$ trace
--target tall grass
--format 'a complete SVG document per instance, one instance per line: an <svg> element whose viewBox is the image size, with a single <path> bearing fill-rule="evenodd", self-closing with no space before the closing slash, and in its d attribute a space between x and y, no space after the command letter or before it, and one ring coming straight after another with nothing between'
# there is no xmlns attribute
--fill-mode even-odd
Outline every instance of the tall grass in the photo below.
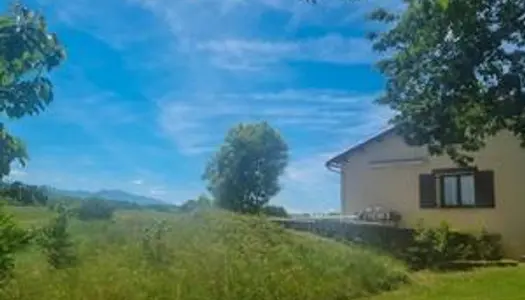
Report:
<svg viewBox="0 0 525 300"><path fill-rule="evenodd" d="M212 299L242 300L257 299L295 299L308 300L351 299L393 289L406 280L407 276L404 266L392 259L359 247L349 246L307 235L289 232L261 218L243 217L223 212L211 211L196 214L175 216L166 214L137 212L121 214L112 222L73 222L71 232L76 242L80 262L76 268L64 270L52 270L36 248L20 255L14 280L0 292L0 299L34 300L49 299L93 300ZM166 218L166 233L162 238L164 255L167 260L161 264L155 264L144 254L144 228L152 225L158 218Z"/></svg>

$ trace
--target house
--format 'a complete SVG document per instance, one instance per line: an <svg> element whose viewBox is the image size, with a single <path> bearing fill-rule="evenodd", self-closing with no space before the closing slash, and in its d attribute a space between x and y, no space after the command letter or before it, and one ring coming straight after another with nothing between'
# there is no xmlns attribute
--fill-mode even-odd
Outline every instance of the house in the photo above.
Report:
<svg viewBox="0 0 525 300"><path fill-rule="evenodd" d="M447 156L430 156L425 147L409 147L394 129L388 129L332 158L326 164L329 169L340 173L342 213L346 215L365 210L371 207L381 207L398 212L401 216L400 227L413 227L422 219L427 226L436 226L443 221L447 221L452 228L463 231L479 232L483 228L492 233L501 233L505 254L510 257L519 257L525 253L525 149L520 147L520 142L510 132L501 132L487 141L487 146L475 154L474 168L460 168Z"/></svg>

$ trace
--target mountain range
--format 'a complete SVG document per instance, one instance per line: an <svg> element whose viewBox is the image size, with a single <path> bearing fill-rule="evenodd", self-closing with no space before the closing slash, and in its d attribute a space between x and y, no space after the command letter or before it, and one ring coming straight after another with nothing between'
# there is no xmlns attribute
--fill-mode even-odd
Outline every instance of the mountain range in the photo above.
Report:
<svg viewBox="0 0 525 300"><path fill-rule="evenodd" d="M94 192L89 191L75 190L65 190L59 189L52 187L47 187L48 195L52 197L67 197L78 198L83 199L94 198L102 199L112 201L117 201L135 203L140 205L169 204L161 200L149 197L134 194L130 193L120 190L102 190Z"/></svg>

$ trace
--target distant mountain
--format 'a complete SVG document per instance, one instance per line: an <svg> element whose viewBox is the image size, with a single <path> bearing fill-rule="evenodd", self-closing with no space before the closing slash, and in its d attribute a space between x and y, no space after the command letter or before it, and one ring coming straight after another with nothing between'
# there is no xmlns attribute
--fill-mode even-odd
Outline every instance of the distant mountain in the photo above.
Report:
<svg viewBox="0 0 525 300"><path fill-rule="evenodd" d="M141 205L164 204L168 204L158 199L138 195L130 193L120 190L102 190L95 192L84 191L78 190L63 190L51 187L46 187L50 196L79 198L83 199L92 198L97 198L112 201L117 201L135 203Z"/></svg>

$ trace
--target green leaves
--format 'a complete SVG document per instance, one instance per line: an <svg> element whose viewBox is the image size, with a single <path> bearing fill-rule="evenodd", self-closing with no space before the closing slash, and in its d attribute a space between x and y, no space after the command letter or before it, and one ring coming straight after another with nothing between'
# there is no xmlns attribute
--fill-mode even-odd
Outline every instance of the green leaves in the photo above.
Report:
<svg viewBox="0 0 525 300"><path fill-rule="evenodd" d="M20 251L29 244L32 238L31 232L22 229L14 222L12 216L4 211L0 205L0 286L4 284L11 278L15 260L14 255L16 252Z"/></svg>
<svg viewBox="0 0 525 300"><path fill-rule="evenodd" d="M65 51L54 33L49 33L44 17L17 3L7 14L0 15L0 114L12 119L17 119L30 115L36 115L42 112L53 100L53 86L49 78L49 72L61 64L65 57ZM20 140L9 135L2 124L0 124L0 179L9 173L11 163L16 160L24 164L27 158L26 150Z"/></svg>
<svg viewBox="0 0 525 300"><path fill-rule="evenodd" d="M374 49L389 55L378 63L379 71L387 78L386 93L378 102L387 105L398 113L391 121L409 144L418 146L425 145L432 154L448 154L460 165L472 163L472 153L484 147L487 139L503 129L513 133L525 143L525 69L525 1L519 0L447 0L409 1L407 9L397 17L393 27L380 34L374 34ZM374 19L387 23L393 18L386 12L376 14Z"/></svg>
<svg viewBox="0 0 525 300"><path fill-rule="evenodd" d="M231 129L226 136L224 143L208 164L203 178L208 181L208 187L219 207L243 213L258 213L269 200L278 193L280 189L278 180L284 171L288 161L288 148L285 142L277 131L269 126L266 122L252 124L240 124Z"/></svg>
<svg viewBox="0 0 525 300"><path fill-rule="evenodd" d="M69 213L65 206L58 206L58 214L47 226L42 229L40 239L40 244L46 254L49 265L56 269L62 269L74 266L77 261L77 256L70 236L68 232Z"/></svg>
<svg viewBox="0 0 525 300"><path fill-rule="evenodd" d="M9 174L11 169L11 162L17 161L23 166L24 166L28 158L25 146L21 140L8 134L3 124L0 122L0 178L4 176Z"/></svg>
<svg viewBox="0 0 525 300"><path fill-rule="evenodd" d="M447 10L449 6L449 2L451 1L448 0L436 0L443 10Z"/></svg>

